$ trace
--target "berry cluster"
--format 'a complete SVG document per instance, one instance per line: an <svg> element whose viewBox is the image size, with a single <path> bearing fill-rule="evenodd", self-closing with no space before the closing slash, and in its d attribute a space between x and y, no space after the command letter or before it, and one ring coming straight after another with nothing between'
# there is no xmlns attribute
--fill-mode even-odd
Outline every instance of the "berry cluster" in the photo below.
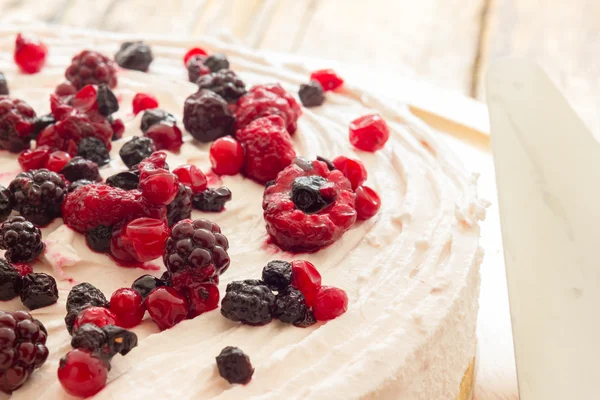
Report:
<svg viewBox="0 0 600 400"><path fill-rule="evenodd" d="M158 150L168 150L174 152L178 152L183 143L181 131L177 125L175 117L171 114L157 108L158 102L154 104L147 100L142 104L136 105L134 97L134 113L139 112L135 110L145 110L142 117L141 124L141 129L144 134L145 138L152 140L153 145L146 144L138 147L142 150L147 149L150 145Z"/></svg>
<svg viewBox="0 0 600 400"><path fill-rule="evenodd" d="M22 302L28 309L33 310L51 305L56 303L58 299L58 291L55 279L51 276L44 273L33 273L30 267L20 270L8 262L4 259L0 258L0 300L7 301L19 296Z"/></svg>

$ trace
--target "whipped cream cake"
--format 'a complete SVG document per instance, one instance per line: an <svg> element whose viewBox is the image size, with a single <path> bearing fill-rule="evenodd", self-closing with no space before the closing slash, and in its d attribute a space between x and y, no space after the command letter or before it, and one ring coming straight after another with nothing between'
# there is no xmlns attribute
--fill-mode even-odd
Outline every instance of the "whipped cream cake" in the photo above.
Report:
<svg viewBox="0 0 600 400"><path fill-rule="evenodd" d="M5 76L10 98L24 101L36 114L10 100L23 119L41 125L37 143L32 140L31 151L46 144L52 153L42 164L32 154L18 155L30 145L15 137L0 153L0 184L20 197L30 181L38 179L57 193L70 191L53 210L54 196L39 210L16 206L3 231L22 229L33 245L4 256L44 293L33 300L29 292L4 303L0 321L30 318L15 311L31 309L37 340L47 331L47 358L10 397L17 399L61 399L76 394L97 398L242 399L360 399L465 400L470 398L474 374L480 266L484 253L478 244L486 203L477 197L476 181L427 126L402 105L386 101L327 71L314 74L301 63L282 63L276 58L213 38L185 41L155 37L134 38L120 35L40 27L23 33L39 37L48 54L38 47L21 56L34 63L43 59L44 65L23 67L24 61L13 55L19 29L0 29L0 70ZM113 344L132 345L105 364L99 356L75 350L70 332L108 332L99 324L119 324L111 318L137 296L145 297L138 320L128 325ZM93 109L110 136L94 133L96 142L62 138L56 120ZM69 390L78 364L92 358L105 376L99 391ZM104 223L113 247L104 252L96 251L89 231ZM203 243L212 242L207 262L196 269L198 246L184 255L192 234L198 244L201 230ZM210 82L189 82L223 69L235 71L220 77L227 84L215 93ZM197 302L177 292L177 285L204 285L204 297ZM77 309L67 328L67 300L98 303ZM187 195L194 207L190 217L172 204ZM88 66L85 56L72 59L86 49L103 54ZM231 359L247 378L227 379ZM151 50L130 48L128 41L143 39ZM62 179L38 169L57 167ZM23 178L23 160L36 167ZM40 227L44 250L35 252L38 236ZM160 300L174 306L161 316ZM318 274L318 292L307 292ZM187 65L181 61L190 48L203 48L188 55ZM216 297L215 310L201 308ZM156 146L148 146L145 136L153 138ZM129 233L149 240L135 241ZM294 316L301 305L303 318Z"/></svg>

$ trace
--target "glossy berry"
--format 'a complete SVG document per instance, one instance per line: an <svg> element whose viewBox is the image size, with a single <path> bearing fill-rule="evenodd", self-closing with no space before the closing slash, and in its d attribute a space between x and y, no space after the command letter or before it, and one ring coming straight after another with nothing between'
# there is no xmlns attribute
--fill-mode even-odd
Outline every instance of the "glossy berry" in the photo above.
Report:
<svg viewBox="0 0 600 400"><path fill-rule="evenodd" d="M72 158L68 153L61 151L53 151L49 156L45 166L47 169L53 172L59 173L66 165Z"/></svg>
<svg viewBox="0 0 600 400"><path fill-rule="evenodd" d="M166 223L160 220L149 218L138 218L128 223L122 232L124 236L123 240L127 241L128 252L139 262L147 262L163 256L165 243L170 234L170 231Z"/></svg>
<svg viewBox="0 0 600 400"><path fill-rule="evenodd" d="M174 124L161 122L154 124L147 129L143 134L154 141L157 150L167 150L173 152L178 152L180 149L183 143L181 130Z"/></svg>
<svg viewBox="0 0 600 400"><path fill-rule="evenodd" d="M211 70L203 63L206 61L207 57L203 55L198 54L190 57L186 64L186 67L188 71L188 80L193 83L197 82L198 79L203 76L211 73Z"/></svg>
<svg viewBox="0 0 600 400"><path fill-rule="evenodd" d="M19 295L21 291L22 285L22 276L16 268L4 259L0 257L0 301L6 301L11 300Z"/></svg>
<svg viewBox="0 0 600 400"><path fill-rule="evenodd" d="M294 326L302 328L306 328L311 326L317 323L317 320L312 310L307 310L306 314L305 314L303 319L294 323Z"/></svg>
<svg viewBox="0 0 600 400"><path fill-rule="evenodd" d="M332 161L335 168L341 171L344 175L350 182L353 190L362 185L366 181L368 176L367 171L363 163L359 160L353 159L343 156L338 156Z"/></svg>
<svg viewBox="0 0 600 400"><path fill-rule="evenodd" d="M85 50L74 56L70 66L66 69L65 74L66 79L72 83L78 90L89 84L99 85L103 83L107 84L111 89L117 86L117 68L115 63L109 58L97 52L89 50Z"/></svg>
<svg viewBox="0 0 600 400"><path fill-rule="evenodd" d="M37 169L46 168L52 149L48 146L41 146L32 150L28 149L19 154L18 159L19 164L24 171L28 171Z"/></svg>
<svg viewBox="0 0 600 400"><path fill-rule="evenodd" d="M171 227L180 221L191 218L192 208L193 210L192 199L192 190L187 186L180 182L179 187L177 195L173 201L167 206L167 214L168 226Z"/></svg>
<svg viewBox="0 0 600 400"><path fill-rule="evenodd" d="M285 323L295 324L303 321L307 312L309 312L306 303L304 295L299 290L292 287L289 287L277 294L273 312L274 317Z"/></svg>
<svg viewBox="0 0 600 400"><path fill-rule="evenodd" d="M97 99L97 95L98 93L96 85L86 85L76 93L76 94L72 99L72 103L73 107L80 111L84 113L89 112L98 108Z"/></svg>
<svg viewBox="0 0 600 400"><path fill-rule="evenodd" d="M110 186L118 188L129 191L137 189L139 185L139 174L129 171L124 171L111 176L106 179L106 184Z"/></svg>
<svg viewBox="0 0 600 400"><path fill-rule="evenodd" d="M231 384L247 384L253 376L254 370L249 358L242 350L236 347L225 347L216 358L217 366L220 375Z"/></svg>
<svg viewBox="0 0 600 400"><path fill-rule="evenodd" d="M85 236L87 245L94 251L100 253L107 253L110 249L110 242L112 235L112 227L107 226L103 225L98 225L98 226L86 232Z"/></svg>
<svg viewBox="0 0 600 400"><path fill-rule="evenodd" d="M322 286L319 290L315 298L313 311L315 316L318 321L324 321L331 320L345 313L348 308L348 298L346 292L343 290L338 288L326 286Z"/></svg>
<svg viewBox="0 0 600 400"><path fill-rule="evenodd" d="M15 43L14 60L19 67L21 71L27 74L33 74L39 72L45 64L48 50L45 44L40 41L36 38L25 36L20 33L17 36Z"/></svg>
<svg viewBox="0 0 600 400"><path fill-rule="evenodd" d="M138 164L157 150L153 140L149 138L135 136L122 146L119 152L120 157L128 168L130 168Z"/></svg>
<svg viewBox="0 0 600 400"><path fill-rule="evenodd" d="M95 163L100 167L105 165L110 162L110 156L109 151L103 141L100 140L94 137L86 137L81 140L78 145L78 151L77 155L87 160L91 161Z"/></svg>
<svg viewBox="0 0 600 400"><path fill-rule="evenodd" d="M101 177L99 171L98 166L95 162L82 158L84 157L77 156L70 160L60 172L66 179L72 182L77 180L84 179L94 181L100 181Z"/></svg>
<svg viewBox="0 0 600 400"><path fill-rule="evenodd" d="M191 95L185 100L183 121L186 130L196 139L201 142L210 142L227 135L232 135L234 131L235 118L232 113L225 99L213 92L205 89L203 89Z"/></svg>
<svg viewBox="0 0 600 400"><path fill-rule="evenodd" d="M291 199L297 209L301 210L307 214L311 214L316 213L324 209L333 203L337 195L335 188L323 177L316 175L314 176L304 176L296 178L292 184Z"/></svg>
<svg viewBox="0 0 600 400"><path fill-rule="evenodd" d="M205 175L197 166L188 164L177 167L173 170L173 174L174 174L178 177L180 182L191 188L193 193L198 193L204 191L207 187L207 179Z"/></svg>
<svg viewBox="0 0 600 400"><path fill-rule="evenodd" d="M102 329L93 324L83 324L73 336L71 340L71 345L74 349L78 349L99 355L107 340L106 335Z"/></svg>
<svg viewBox="0 0 600 400"><path fill-rule="evenodd" d="M179 180L176 175L164 170L145 177L143 171L140 177L140 183L139 188L142 192L142 196L151 203L158 206L165 206L171 203L177 195L179 187Z"/></svg>
<svg viewBox="0 0 600 400"><path fill-rule="evenodd" d="M153 60L153 54L150 46L141 41L137 41L133 42L123 42L119 50L115 55L115 60L118 65L123 68L145 72L148 71L150 65Z"/></svg>
<svg viewBox="0 0 600 400"><path fill-rule="evenodd" d="M148 311L153 320L161 330L169 329L185 319L186 319L189 312L189 306L187 300L176 290L170 287L164 286L157 288L151 292L145 300Z"/></svg>
<svg viewBox="0 0 600 400"><path fill-rule="evenodd" d="M7 80L4 74L5 73L0 72L0 95L7 95L9 94L9 90Z"/></svg>
<svg viewBox="0 0 600 400"><path fill-rule="evenodd" d="M325 100L325 94L323 88L319 82L315 80L311 80L308 84L301 84L298 94L303 106L308 107L314 107L319 106L323 104Z"/></svg>
<svg viewBox="0 0 600 400"><path fill-rule="evenodd" d="M119 103L117 98L107 84L100 84L97 89L97 95L96 100L98 111L103 116L107 117L119 110Z"/></svg>
<svg viewBox="0 0 600 400"><path fill-rule="evenodd" d="M30 133L31 138L37 138L40 132L50 125L54 124L56 122L53 114L51 113L49 114L43 115L35 118L34 120L32 129Z"/></svg>
<svg viewBox="0 0 600 400"><path fill-rule="evenodd" d="M335 90L336 89L343 85L344 81L334 70L330 69L325 69L323 70L318 70L313 72L310 77L311 80L314 80L319 82L324 90L327 91Z"/></svg>
<svg viewBox="0 0 600 400"><path fill-rule="evenodd" d="M92 181L84 179L82 179L71 183L68 188L68 192L70 193L74 191L83 186L91 185L97 183Z"/></svg>
<svg viewBox="0 0 600 400"><path fill-rule="evenodd" d="M138 343L138 339L136 334L118 326L112 325L107 325L101 328L104 333L105 333L107 342L105 348L107 347L107 351L103 348L106 357L110 358L117 354L125 355L129 353L132 349L136 347Z"/></svg>
<svg viewBox="0 0 600 400"><path fill-rule="evenodd" d="M54 218L59 217L61 213L60 209L61 205L64 200L67 190L66 184L63 178L58 174L45 169L40 169L19 173L14 180L10 183L9 188L15 202L14 207L23 217L37 225L44 226L51 222Z"/></svg>
<svg viewBox="0 0 600 400"><path fill-rule="evenodd" d="M279 260L272 260L263 268L262 275L262 279L273 291L282 291L291 285L292 277L292 266L290 262Z"/></svg>
<svg viewBox="0 0 600 400"><path fill-rule="evenodd" d="M189 49L184 56L183 61L185 66L186 65L187 65L189 60L193 57L199 55L204 56L208 56L208 54L204 49L196 47Z"/></svg>
<svg viewBox="0 0 600 400"><path fill-rule="evenodd" d="M16 263L19 262L31 262L43 252L44 248L44 244L42 241L42 234L39 228L29 221L20 216L14 216L9 218L0 225L0 249L6 250L4 257L10 262Z"/></svg>
<svg viewBox="0 0 600 400"><path fill-rule="evenodd" d="M204 63L213 73L217 72L221 70L228 69L230 64L226 56L222 54L217 53L207 57Z"/></svg>
<svg viewBox="0 0 600 400"><path fill-rule="evenodd" d="M221 69L223 70L206 75L200 77L196 82L200 90L201 89L206 89L214 92L225 99L230 104L235 103L240 97L246 93L245 84L233 71L226 69Z"/></svg>
<svg viewBox="0 0 600 400"><path fill-rule="evenodd" d="M365 220L370 218L377 214L381 206L381 201L379 196L374 190L367 186L360 186L355 190L356 196L356 204L357 218L360 220Z"/></svg>
<svg viewBox="0 0 600 400"><path fill-rule="evenodd" d="M379 114L370 114L358 118L351 122L349 130L349 134L350 142L358 149L370 152L374 152L383 148L389 138L390 134L388 126Z"/></svg>
<svg viewBox="0 0 600 400"><path fill-rule="evenodd" d="M36 115L34 110L24 101L6 96L0 96L0 149L4 149L13 153L17 153L30 148L31 136L34 131L35 119Z"/></svg>
<svg viewBox="0 0 600 400"><path fill-rule="evenodd" d="M125 130L125 126L121 119L113 119L112 115L107 117L107 121L110 125L113 134L111 138L112 142L118 140L122 138Z"/></svg>
<svg viewBox="0 0 600 400"><path fill-rule="evenodd" d="M13 200L11 192L6 188L0 185L0 223L5 221L12 212L14 200Z"/></svg>
<svg viewBox="0 0 600 400"><path fill-rule="evenodd" d="M145 110L142 116L140 129L145 133L152 125L160 123L165 123L169 125L175 125L176 121L175 117L171 114L161 109L154 108L152 109Z"/></svg>
<svg viewBox="0 0 600 400"><path fill-rule="evenodd" d="M87 282L83 282L74 286L69 293L66 302L66 310L68 311L80 309L87 304L92 306L103 307L108 307L109 303L103 293L93 285Z"/></svg>
<svg viewBox="0 0 600 400"><path fill-rule="evenodd" d="M236 322L241 322L250 325L263 325L269 323L273 318L273 309L275 302L275 296L264 282L257 280L233 281L227 285L226 292L221 304L221 314L226 318Z"/></svg>
<svg viewBox="0 0 600 400"><path fill-rule="evenodd" d="M307 261L301 260L292 261L292 286L301 291L306 300L306 304L310 307L313 307L315 303L317 294L321 286L321 276L319 272L313 264Z"/></svg>
<svg viewBox="0 0 600 400"><path fill-rule="evenodd" d="M215 142L213 142L210 148L210 159L214 172L219 175L235 175L240 172L244 163L244 150L241 144L235 139L229 136L218 138Z"/></svg>
<svg viewBox="0 0 600 400"><path fill-rule="evenodd" d="M29 309L33 310L51 305L56 303L58 299L58 291L55 279L50 275L43 273L30 273L23 278L23 286L20 295L22 303Z"/></svg>
<svg viewBox="0 0 600 400"><path fill-rule="evenodd" d="M134 327L140 324L144 316L146 309L141 295L136 291L130 288L121 288L113 293L110 300L110 310L116 315L119 326L126 328Z"/></svg>
<svg viewBox="0 0 600 400"><path fill-rule="evenodd" d="M232 199L232 192L226 187L222 187L215 189L209 188L199 193L193 195L192 200L193 207L199 211L212 212L221 212L224 208L226 203Z"/></svg>
<svg viewBox="0 0 600 400"><path fill-rule="evenodd" d="M85 398L94 395L104 388L107 380L108 370L104 361L88 352L79 349L75 349L70 351L59 361L58 376L59 381L67 393L73 396Z"/></svg>
<svg viewBox="0 0 600 400"><path fill-rule="evenodd" d="M132 104L133 112L136 116L140 112L149 109L153 109L159 106L158 100L153 95L145 93L138 93L133 97Z"/></svg>
<svg viewBox="0 0 600 400"><path fill-rule="evenodd" d="M186 297L188 300L190 309L189 310L188 318L194 318L204 313L218 308L220 297L218 286L210 281L205 283L193 283L188 286L185 291Z"/></svg>
<svg viewBox="0 0 600 400"><path fill-rule="evenodd" d="M132 285L132 289L139 293L144 300L155 288L163 286L167 286L167 283L161 279L150 275L143 275L134 281Z"/></svg>
<svg viewBox="0 0 600 400"><path fill-rule="evenodd" d="M93 324L101 328L107 325L118 325L116 316L113 312L106 308L95 306L84 309L79 313L74 322L73 328L73 332L76 333L80 326L87 324Z"/></svg>

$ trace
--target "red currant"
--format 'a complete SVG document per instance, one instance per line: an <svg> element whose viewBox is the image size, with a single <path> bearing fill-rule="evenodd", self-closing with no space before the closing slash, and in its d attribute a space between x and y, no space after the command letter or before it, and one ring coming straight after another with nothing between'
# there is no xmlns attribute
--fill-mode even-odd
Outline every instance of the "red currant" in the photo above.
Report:
<svg viewBox="0 0 600 400"><path fill-rule="evenodd" d="M179 184L179 180L177 176L165 170L156 170L154 174L144 176L144 171L142 171L139 188L142 192L143 197L155 205L160 205L165 206L171 203L175 198L178 192Z"/></svg>
<svg viewBox="0 0 600 400"><path fill-rule="evenodd" d="M73 396L85 398L92 396L99 392L106 384L108 372L106 365L102 360L85 351L77 349L73 349L60 360L58 370L58 378L61 384L67 393Z"/></svg>
<svg viewBox="0 0 600 400"><path fill-rule="evenodd" d="M321 275L313 264L307 261L301 260L292 261L292 286L299 290L304 296L306 300L306 304L311 307L315 304L316 296L321 286Z"/></svg>
<svg viewBox="0 0 600 400"><path fill-rule="evenodd" d="M235 139L229 136L226 136L218 139L211 144L210 151L210 159L214 172L219 175L233 175L237 174L241 171L244 161L244 150L241 144Z"/></svg>
<svg viewBox="0 0 600 400"><path fill-rule="evenodd" d="M189 296L190 308L188 318L193 318L206 312L216 309L219 305L220 295L217 285L210 282L204 283L194 283L189 286Z"/></svg>
<svg viewBox="0 0 600 400"><path fill-rule="evenodd" d="M136 291L130 288L121 288L113 293L110 300L110 309L117 317L119 325L124 328L131 328L140 324L146 311L142 296Z"/></svg>
<svg viewBox="0 0 600 400"><path fill-rule="evenodd" d="M157 108L159 105L158 100L152 95L144 93L137 93L134 97L132 102L133 112L136 116L140 112L149 109Z"/></svg>
<svg viewBox="0 0 600 400"><path fill-rule="evenodd" d="M43 168L45 167L49 157L52 150L49 146L40 146L33 150L26 150L18 156L18 161L22 169L26 171Z"/></svg>
<svg viewBox="0 0 600 400"><path fill-rule="evenodd" d="M353 159L343 156L338 156L332 161L335 167L343 173L346 178L350 181L353 190L354 190L365 182L368 176L366 169L361 161Z"/></svg>
<svg viewBox="0 0 600 400"><path fill-rule="evenodd" d="M142 262L151 261L163 256L165 243L171 233L166 223L158 219L146 218L138 218L128 223L124 231L127 238L127 242L131 247L129 252L137 261Z"/></svg>
<svg viewBox="0 0 600 400"><path fill-rule="evenodd" d="M45 44L35 38L23 36L20 32L17 36L15 44L14 60L23 73L32 74L39 72L41 70L45 63L48 50Z"/></svg>
<svg viewBox="0 0 600 400"><path fill-rule="evenodd" d="M164 286L155 289L150 293L146 299L146 305L149 313L153 320L158 326L162 330L168 329L174 326L186 318L189 312L189 306L187 300L176 290L170 287Z"/></svg>
<svg viewBox="0 0 600 400"><path fill-rule="evenodd" d="M374 152L384 147L385 144L389 138L390 134L388 126L379 114L370 114L358 118L351 122L349 132L350 142L358 149L370 152Z"/></svg>
<svg viewBox="0 0 600 400"><path fill-rule="evenodd" d="M355 206L357 213L357 218L361 220L365 220L370 218L377 214L379 210L381 205L381 201L379 196L374 190L367 186L360 186L355 191L356 195Z"/></svg>
<svg viewBox="0 0 600 400"><path fill-rule="evenodd" d="M73 333L76 333L79 328L83 325L88 323L93 324L101 328L102 327L108 325L117 325L117 318L115 314L106 308L102 307L94 306L83 310L77 317L74 322L73 327Z"/></svg>
<svg viewBox="0 0 600 400"><path fill-rule="evenodd" d="M199 55L205 56L209 54L204 50L200 48L196 47L194 47L187 51L184 57L183 62L184 60L184 65L187 66L188 60L194 56Z"/></svg>
<svg viewBox="0 0 600 400"><path fill-rule="evenodd" d="M345 313L348 308L348 298L345 291L336 287L322 286L317 293L313 310L315 317L318 321L324 321L331 320Z"/></svg>
<svg viewBox="0 0 600 400"><path fill-rule="evenodd" d="M54 172L59 173L66 164L71 160L71 156L67 152L59 151L55 151L50 154L48 159L46 163L46 168Z"/></svg>
<svg viewBox="0 0 600 400"><path fill-rule="evenodd" d="M73 100L72 104L75 108L84 113L94 109L98 109L97 98L97 88L93 85L85 85L82 89L78 91Z"/></svg>
<svg viewBox="0 0 600 400"><path fill-rule="evenodd" d="M207 178L205 175L197 166L188 164L177 167L173 170L173 174L177 176L182 183L191 188L193 193L199 193L204 191L207 187Z"/></svg>
<svg viewBox="0 0 600 400"><path fill-rule="evenodd" d="M324 69L322 70L318 70L313 72L310 77L310 80L315 80L319 82L325 91L329 91L334 90L338 88L343 85L344 81L334 70L330 69Z"/></svg>
<svg viewBox="0 0 600 400"><path fill-rule="evenodd" d="M152 139L156 146L157 150L168 150L172 152L178 152L183 143L181 130L176 125L165 123L156 123L147 129L144 135Z"/></svg>

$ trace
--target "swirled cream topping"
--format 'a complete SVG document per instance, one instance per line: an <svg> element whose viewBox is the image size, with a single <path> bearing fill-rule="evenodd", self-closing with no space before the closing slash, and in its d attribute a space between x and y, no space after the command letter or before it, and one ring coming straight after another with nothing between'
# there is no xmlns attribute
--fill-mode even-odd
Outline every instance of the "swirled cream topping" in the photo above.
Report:
<svg viewBox="0 0 600 400"><path fill-rule="evenodd" d="M370 173L367 183L382 196L382 209L373 219L355 224L338 242L313 254L290 255L268 245L261 206L263 187L239 175L222 177L222 184L230 188L234 197L221 214L194 212L194 217L208 218L219 224L230 243L231 268L221 277L220 293L231 280L258 278L268 260L303 258L315 264L323 276L323 281L346 290L350 300L348 312L336 320L302 329L276 322L255 328L228 321L216 310L161 332L149 318L134 330L140 338L139 346L125 357L114 357L108 385L94 398L250 399L370 399L456 399L461 379L476 350L475 326L478 306L480 250L478 221L484 217L485 203L477 199L476 184L431 132L402 105L387 103L347 83L341 91L327 93L325 105L305 110L293 139L297 153L309 158L343 155L361 159ZM282 64L260 54L214 39L183 41L146 37L156 56L149 73L121 70L115 92L121 101L118 115L126 124L125 138L113 143L112 162L100 171L104 178L126 169L117 152L131 136L140 135L140 117L132 114L131 101L136 92L151 93L158 98L161 108L177 116L180 129L184 99L197 89L188 79L181 59L187 48L198 45L212 52L224 52L247 85L278 82L294 94L310 74L302 64ZM91 252L80 235L58 221L43 229L47 250L34 270L51 274L59 280L60 298L56 305L32 311L48 328L50 356L45 365L34 373L25 386L11 395L16 399L58 399L67 397L56 377L58 361L72 347L64 323L66 297L73 284L87 280L109 295L118 288L127 287L147 270L120 268L107 256ZM49 95L61 81L72 56L87 47L112 56L122 42L132 37L39 27L36 32L50 48L47 66L39 75L20 75L11 59L16 28L0 29L0 71L6 73L12 96L26 100L39 115L49 112ZM393 132L385 148L375 153L357 152L348 141L348 124L356 117L375 112L382 114ZM256 369L252 382L244 386L229 384L216 373L215 356L227 345L240 346L250 357ZM209 171L208 145L197 143L187 133L180 154L168 154L171 167L189 162ZM15 154L0 152L0 184L7 185L20 170ZM2 309L22 309L19 299L1 305ZM153 274L160 275L165 268L158 259Z"/></svg>

